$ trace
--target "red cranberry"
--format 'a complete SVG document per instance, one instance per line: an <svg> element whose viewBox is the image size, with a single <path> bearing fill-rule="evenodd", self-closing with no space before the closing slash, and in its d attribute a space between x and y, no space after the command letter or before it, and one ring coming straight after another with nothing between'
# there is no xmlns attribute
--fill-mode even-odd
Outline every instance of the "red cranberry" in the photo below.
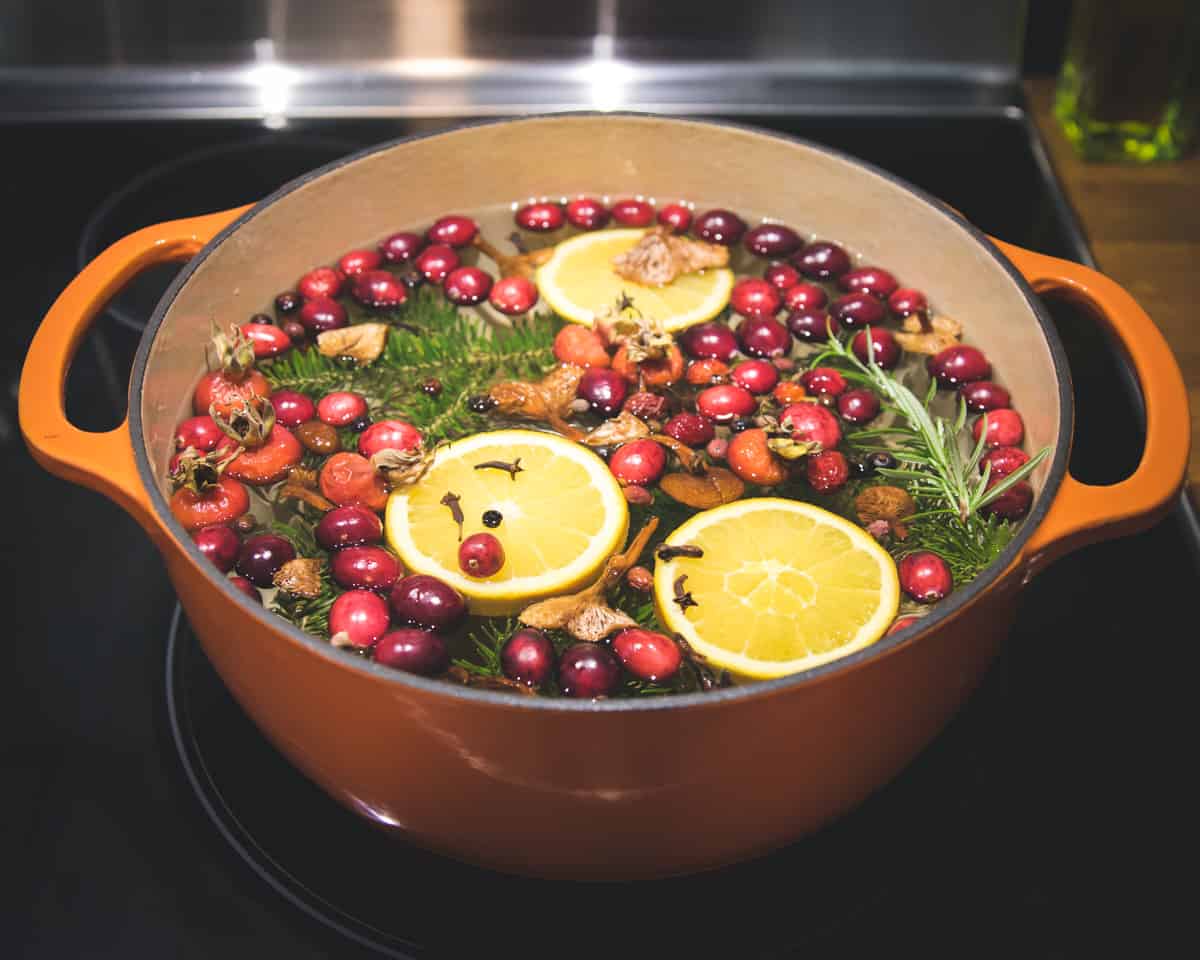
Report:
<svg viewBox="0 0 1200 960"><path fill-rule="evenodd" d="M526 230L534 232L550 232L561 228L566 220L562 205L555 202L544 201L527 204L516 211L514 218L518 226Z"/></svg>
<svg viewBox="0 0 1200 960"><path fill-rule="evenodd" d="M764 273L764 279L778 290L786 297L787 292L801 284L801 278L799 272L789 264L776 262L768 266Z"/></svg>
<svg viewBox="0 0 1200 960"><path fill-rule="evenodd" d="M786 257L798 250L803 241L795 231L785 225L773 223L764 223L749 230L744 236L744 245L748 251L762 257Z"/></svg>
<svg viewBox="0 0 1200 960"><path fill-rule="evenodd" d="M389 615L387 602L377 594L369 590L353 589L340 594L333 602L328 615L329 630L331 637L341 634L354 648L365 649L375 643L389 628Z"/></svg>
<svg viewBox="0 0 1200 960"><path fill-rule="evenodd" d="M666 465L666 455L662 446L653 440L647 438L635 440L624 444L610 455L609 466L614 476L624 484L634 484L642 486L648 486L656 482L662 474Z"/></svg>
<svg viewBox="0 0 1200 960"><path fill-rule="evenodd" d="M805 246L793 259L793 263L808 277L820 280L828 280L839 276L849 270L851 265L850 257L844 249L838 245L830 242L816 241Z"/></svg>
<svg viewBox="0 0 1200 960"><path fill-rule="evenodd" d="M351 589L390 590L401 576L401 567L399 561L382 547L371 545L346 546L333 554L330 562L331 576L340 586Z"/></svg>
<svg viewBox="0 0 1200 960"><path fill-rule="evenodd" d="M875 364L884 369L893 369L898 363L901 356L901 348L892 333L886 329L868 327L854 336L851 344L854 354L863 363L868 363L868 340Z"/></svg>
<svg viewBox="0 0 1200 960"><path fill-rule="evenodd" d="M800 282L789 288L784 295L784 306L789 310L800 310L824 308L829 300L824 288L815 284Z"/></svg>
<svg viewBox="0 0 1200 960"><path fill-rule="evenodd" d="M421 443L422 437L420 431L406 422L396 419L377 421L361 433L358 440L358 453L369 459L377 453L386 449L405 451L411 450Z"/></svg>
<svg viewBox="0 0 1200 960"><path fill-rule="evenodd" d="M982 512L1012 521L1021 520L1028 512L1033 502L1033 490L1030 484L1024 480L1020 480L981 508ZM1002 478L995 477L990 479L988 484L989 488L996 485Z"/></svg>
<svg viewBox="0 0 1200 960"><path fill-rule="evenodd" d="M769 317L746 318L738 329L738 337L744 352L749 355L759 357L779 356L788 353L793 343L788 327Z"/></svg>
<svg viewBox="0 0 1200 960"><path fill-rule="evenodd" d="M690 447L698 447L708 443L714 436L714 429L712 421L698 413L686 412L681 412L670 419L664 426L664 433L669 436Z"/></svg>
<svg viewBox="0 0 1200 960"><path fill-rule="evenodd" d="M444 291L447 298L457 306L468 306L480 303L487 297L492 287L492 277L484 271L476 267L467 266L457 268L447 275L444 284Z"/></svg>
<svg viewBox="0 0 1200 960"><path fill-rule="evenodd" d="M680 341L684 349L690 356L700 359L710 358L725 361L730 360L738 350L737 338L729 327L714 322L710 322L691 327L682 334Z"/></svg>
<svg viewBox="0 0 1200 960"><path fill-rule="evenodd" d="M305 274L300 280L297 285L298 290L305 299L312 299L320 297L327 297L332 298L338 296L342 289L344 278L340 272L330 267L319 267Z"/></svg>
<svg viewBox="0 0 1200 960"><path fill-rule="evenodd" d="M261 605L263 603L261 594L258 589L252 582L245 577L236 575L228 578L228 582L240 592Z"/></svg>
<svg viewBox="0 0 1200 960"><path fill-rule="evenodd" d="M568 647L561 656L559 664L559 685L563 695L576 698L599 698L607 696L615 689L620 677L620 665L612 653L601 644L582 642Z"/></svg>
<svg viewBox="0 0 1200 960"><path fill-rule="evenodd" d="M618 373L608 368L589 367L580 380L578 388L578 396L587 401L592 411L598 415L606 418L614 416L621 411L628 392L628 382Z"/></svg>
<svg viewBox="0 0 1200 960"><path fill-rule="evenodd" d="M835 397L840 396L847 388L846 379L840 371L831 367L815 367L802 374L799 381L809 394L818 394L823 393Z"/></svg>
<svg viewBox="0 0 1200 960"><path fill-rule="evenodd" d="M492 533L479 533L466 538L458 549L458 561L460 569L471 577L486 578L494 575L503 567L505 560L504 550L499 540Z"/></svg>
<svg viewBox="0 0 1200 960"><path fill-rule="evenodd" d="M590 197L582 197L569 201L566 205L566 218L574 226L583 230L593 230L602 228L608 223L610 216L608 209L598 200Z"/></svg>
<svg viewBox="0 0 1200 960"><path fill-rule="evenodd" d="M878 395L868 388L856 388L846 392L839 397L837 404L838 410L843 419L852 424L857 425L865 424L875 418L880 410L880 401Z"/></svg>
<svg viewBox="0 0 1200 960"><path fill-rule="evenodd" d="M399 621L425 627L433 630L450 631L456 628L466 616L466 604L461 594L450 585L429 575L415 574L401 579L392 590L390 597L391 609Z"/></svg>
<svg viewBox="0 0 1200 960"><path fill-rule="evenodd" d="M410 232L399 232L389 236L379 245L379 249L385 260L390 263L406 263L414 259L424 246L424 239L418 234Z"/></svg>
<svg viewBox="0 0 1200 960"><path fill-rule="evenodd" d="M900 586L910 598L920 603L933 603L946 597L953 590L953 580L949 567L941 557L930 551L919 551L903 557L898 565Z"/></svg>
<svg viewBox="0 0 1200 960"><path fill-rule="evenodd" d="M832 335L836 336L840 332L841 328L837 320L820 308L801 308L790 311L787 320L788 331L797 339L808 342L824 342Z"/></svg>
<svg viewBox="0 0 1200 960"><path fill-rule="evenodd" d="M927 368L942 386L955 387L965 383L987 379L991 373L991 366L982 352L977 348L961 344L944 349L927 361Z"/></svg>
<svg viewBox="0 0 1200 960"><path fill-rule="evenodd" d="M761 359L754 359L741 362L733 368L731 375L732 382L754 394L759 395L771 392L779 381L779 372L772 362Z"/></svg>
<svg viewBox="0 0 1200 960"><path fill-rule="evenodd" d="M754 412L757 406L754 396L744 388L730 384L708 387L699 393L696 400L699 413L716 423L727 424L740 417L748 416Z"/></svg>
<svg viewBox="0 0 1200 960"><path fill-rule="evenodd" d="M730 298L730 304L733 309L744 316L757 318L774 316L780 308L781 298L779 291L764 279L746 278L735 283Z"/></svg>
<svg viewBox="0 0 1200 960"><path fill-rule="evenodd" d="M894 634L918 622L923 618L911 615L907 615L896 619L887 631L887 635Z"/></svg>
<svg viewBox="0 0 1200 960"><path fill-rule="evenodd" d="M377 250L360 249L348 252L339 259L338 267L346 277L355 277L365 272L378 269L384 260L383 255Z"/></svg>
<svg viewBox="0 0 1200 960"><path fill-rule="evenodd" d="M893 291L888 298L887 302L889 307L897 316L904 317L914 314L922 314L927 312L928 308L927 298L922 291L912 288L902 288Z"/></svg>
<svg viewBox="0 0 1200 960"><path fill-rule="evenodd" d="M642 628L630 628L617 633L610 641L611 649L629 673L640 679L654 681L665 681L675 676L682 664L682 653L678 644L669 636Z"/></svg>
<svg viewBox="0 0 1200 960"><path fill-rule="evenodd" d="M987 412L977 419L972 428L974 439L978 442L984 428L985 420L987 432L985 443L986 447L1015 447L1020 445L1024 437L1023 420L1015 410L1004 408Z"/></svg>
<svg viewBox="0 0 1200 960"><path fill-rule="evenodd" d="M872 266L863 266L845 273L838 278L838 285L843 291L866 293L885 301L899 286L893 275L883 268Z"/></svg>
<svg viewBox="0 0 1200 960"><path fill-rule="evenodd" d="M800 402L788 406L781 411L779 422L786 429L790 424L793 440L818 443L823 450L831 450L840 443L842 435L841 427L836 417L825 407L813 402Z"/></svg>
<svg viewBox="0 0 1200 960"><path fill-rule="evenodd" d="M540 686L551 677L555 663L555 652L552 642L541 630L526 628L516 632L506 641L500 652L501 669L505 676L534 688Z"/></svg>
<svg viewBox="0 0 1200 960"><path fill-rule="evenodd" d="M346 427L368 414L367 402L360 394L345 391L336 391L326 395L317 403L317 416L324 423L337 428Z"/></svg>
<svg viewBox="0 0 1200 960"><path fill-rule="evenodd" d="M854 329L876 324L883 320L885 311L880 301L865 293L850 293L836 299L828 310L845 328Z"/></svg>
<svg viewBox="0 0 1200 960"><path fill-rule="evenodd" d="M450 655L445 641L439 634L415 627L401 627L386 633L378 640L372 654L375 661L389 667L417 675L432 676L445 672L450 664Z"/></svg>
<svg viewBox="0 0 1200 960"><path fill-rule="evenodd" d="M654 205L644 200L630 198L618 201L613 204L611 211L612 217L618 224L628 227L646 227L651 225L654 221L655 214Z"/></svg>
<svg viewBox="0 0 1200 960"><path fill-rule="evenodd" d="M276 296L274 302L275 309L278 313L286 315L295 312L301 305L302 299L298 292L291 291L284 291Z"/></svg>
<svg viewBox="0 0 1200 960"><path fill-rule="evenodd" d="M659 210L657 217L659 223L670 227L673 232L680 234L686 233L692 224L692 212L689 207L681 203L667 204Z"/></svg>
<svg viewBox="0 0 1200 960"><path fill-rule="evenodd" d="M712 209L696 217L693 227L694 234L703 241L730 246L735 245L743 236L747 227L746 223L733 212L722 209Z"/></svg>
<svg viewBox="0 0 1200 960"><path fill-rule="evenodd" d="M274 324L260 323L247 323L242 325L240 329L247 339L251 342L255 358L260 359L270 358L280 354L291 348L292 344L291 339L285 331Z"/></svg>
<svg viewBox="0 0 1200 960"><path fill-rule="evenodd" d="M378 543L383 537L382 523L378 515L369 509L359 505L349 505L334 508L325 513L315 528L315 537L319 545L328 552L345 547Z"/></svg>
<svg viewBox="0 0 1200 960"><path fill-rule="evenodd" d="M225 436L211 416L204 414L189 418L181 422L175 432L174 439L176 450L182 450L191 447L202 453L213 451Z"/></svg>
<svg viewBox="0 0 1200 960"><path fill-rule="evenodd" d="M192 537L198 548L223 574L232 570L238 556L241 544L236 532L228 525L212 525L193 531Z"/></svg>
<svg viewBox="0 0 1200 960"><path fill-rule="evenodd" d="M490 305L502 313L512 316L527 313L538 303L538 288L528 279L521 276L510 276L499 280L492 286L489 298Z"/></svg>
<svg viewBox="0 0 1200 960"><path fill-rule="evenodd" d="M1027 463L1030 459L1029 455L1019 448L1014 446L999 446L986 450L981 458L979 468L981 473L985 467L990 467L989 478L997 478L1007 476Z"/></svg>
<svg viewBox="0 0 1200 960"><path fill-rule="evenodd" d="M417 256L414 265L418 272L430 283L439 284L460 264L459 257L451 247L439 244L427 247Z"/></svg>
<svg viewBox="0 0 1200 960"><path fill-rule="evenodd" d="M813 489L823 493L829 493L842 487L849 478L850 472L848 461L840 451L827 449L808 456L806 462L806 477Z"/></svg>
<svg viewBox="0 0 1200 960"><path fill-rule="evenodd" d="M312 400L304 394L290 390L280 390L270 394L270 399L275 412L276 422L290 429L294 428L316 417L316 407Z"/></svg>
<svg viewBox="0 0 1200 960"><path fill-rule="evenodd" d="M284 564L296 557L296 551L290 542L283 537L273 534L261 534L246 539L239 552L236 563L237 572L259 587L269 587L273 585L273 577Z"/></svg>
<svg viewBox="0 0 1200 960"><path fill-rule="evenodd" d="M339 302L327 297L317 297L308 300L302 305L297 315L300 322L308 332L314 335L347 326L348 320L346 310Z"/></svg>
<svg viewBox="0 0 1200 960"><path fill-rule="evenodd" d="M465 247L472 242L478 233L478 225L473 219L459 215L450 215L437 219L427 232L427 238L431 244L445 245L455 248Z"/></svg>
<svg viewBox="0 0 1200 960"><path fill-rule="evenodd" d="M355 277L351 289L351 294L356 301L363 305L373 309L388 310L396 309L406 302L408 295L407 289L400 279L388 271L380 270L370 270Z"/></svg>
<svg viewBox="0 0 1200 960"><path fill-rule="evenodd" d="M1011 396L1008 390L992 381L986 380L978 380L961 385L959 392L963 399L968 410L975 412L984 412L1011 406Z"/></svg>

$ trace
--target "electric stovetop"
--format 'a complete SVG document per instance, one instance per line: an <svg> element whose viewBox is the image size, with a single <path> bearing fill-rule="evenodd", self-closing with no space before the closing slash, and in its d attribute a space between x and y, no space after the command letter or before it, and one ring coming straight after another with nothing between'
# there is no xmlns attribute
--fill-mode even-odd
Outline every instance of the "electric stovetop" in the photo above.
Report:
<svg viewBox="0 0 1200 960"><path fill-rule="evenodd" d="M40 317L81 265L113 239L146 224L254 201L293 177L353 150L415 131L412 122L328 120L271 132L249 123L204 122L5 127L7 175L0 186L6 216L0 407L8 629L2 658L0 823L6 833L5 955L24 957L261 957L608 956L765 957L888 954L1049 957L1079 956L1106 942L1111 918L1142 883L1127 867L1140 841L1138 823L1156 817L1159 776L1143 743L1156 736L1159 693L1137 653L1170 642L1158 625L1190 618L1200 536L1187 503L1148 533L1079 551L1048 570L1025 590L1010 643L966 708L908 770L843 821L767 859L701 877L629 885L552 884L499 876L445 861L384 838L324 797L268 746L225 692L180 614L160 560L136 524L102 497L52 478L33 464L16 430L16 385L25 348ZM940 197L994 236L1059 256L1088 261L1086 247L1021 110L942 116L739 118L832 145L885 167ZM1121 359L1090 320L1051 303L1070 361L1078 403L1073 473L1086 482L1109 483L1131 472L1141 448L1141 409ZM124 415L127 374L145 320L176 267L145 275L115 301L84 342L67 383L67 409L80 427L106 430Z"/></svg>

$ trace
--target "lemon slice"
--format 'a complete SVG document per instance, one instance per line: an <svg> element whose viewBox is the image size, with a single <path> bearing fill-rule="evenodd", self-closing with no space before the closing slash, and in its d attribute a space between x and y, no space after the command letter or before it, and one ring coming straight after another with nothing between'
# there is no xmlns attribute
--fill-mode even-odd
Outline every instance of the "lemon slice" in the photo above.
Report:
<svg viewBox="0 0 1200 960"><path fill-rule="evenodd" d="M626 293L642 316L660 321L668 332L678 331L716 316L728 303L733 284L733 271L721 268L680 275L670 283L658 286L647 286L624 279L612 270L613 258L631 249L646 233L640 229L615 229L582 234L559 244L551 258L537 271L536 280L541 297L561 316L576 323L591 326L602 308L611 308Z"/></svg>
<svg viewBox="0 0 1200 960"><path fill-rule="evenodd" d="M432 575L454 586L467 597L471 613L501 615L516 612L535 600L580 589L595 581L608 557L623 546L628 526L628 507L619 485L603 460L590 450L555 434L526 430L503 430L472 435L439 448L427 473L415 484L390 494L386 512L386 538L409 571ZM506 560L499 571L487 579L475 579L458 567L459 528L450 508L441 502L448 493L456 495L463 517L463 538L482 532L492 533L502 544ZM510 463L519 460L520 472L475 467L493 460ZM484 527L481 517L493 509L503 518L496 528Z"/></svg>
<svg viewBox="0 0 1200 960"><path fill-rule="evenodd" d="M724 505L695 515L666 538L669 545L695 545L704 551L700 558L680 557L655 565L654 590L659 616L666 627L680 634L712 663L746 677L765 678L782 676L823 664L870 645L882 636L894 618L899 602L899 584L894 560L864 530L834 514L807 503L775 498L753 498ZM697 604L685 606L676 601L675 581L686 574L682 587Z"/></svg>

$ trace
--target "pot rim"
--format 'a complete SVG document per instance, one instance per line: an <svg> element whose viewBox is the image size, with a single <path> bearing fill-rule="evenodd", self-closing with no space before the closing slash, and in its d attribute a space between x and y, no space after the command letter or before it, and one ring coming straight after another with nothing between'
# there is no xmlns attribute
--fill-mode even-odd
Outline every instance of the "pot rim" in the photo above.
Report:
<svg viewBox="0 0 1200 960"><path fill-rule="evenodd" d="M383 142L325 164L281 186L225 227L182 268L157 304L140 341L130 377L128 410L130 435L137 469L159 519L194 565L217 584L229 602L239 605L244 613L341 668L358 672L369 678L431 694L514 709L560 712L641 712L722 706L819 682L866 665L920 639L933 628L952 619L1005 576L1048 511L1067 472L1073 431L1074 401L1065 350L1048 314L1023 276L983 232L942 201L893 173L839 150L803 138L747 124L673 117L637 111L569 111L521 117L479 120ZM244 224L284 196L343 166L399 146L460 130L496 125L610 116L632 118L637 120L724 128L785 141L829 156L898 186L962 228L1008 275L1021 292L1049 347L1058 387L1061 424L1043 489L1016 537L986 571L938 605L936 612L843 658L787 676L709 691L667 696L595 700L514 696L413 675L349 655L300 629L238 591L205 557L171 512L146 455L140 401L151 345L179 292L206 258Z"/></svg>

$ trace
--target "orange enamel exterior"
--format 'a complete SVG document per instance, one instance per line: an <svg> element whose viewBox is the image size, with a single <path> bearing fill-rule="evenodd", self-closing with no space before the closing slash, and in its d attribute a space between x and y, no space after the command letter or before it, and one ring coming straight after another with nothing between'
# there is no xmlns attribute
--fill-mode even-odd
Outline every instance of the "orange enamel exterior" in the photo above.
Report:
<svg viewBox="0 0 1200 960"><path fill-rule="evenodd" d="M49 471L108 495L135 516L159 546L189 619L217 671L250 717L291 761L344 805L408 841L488 867L541 876L613 879L656 876L710 868L768 852L848 811L904 768L941 729L979 682L1009 629L1019 588L1044 563L1081 544L1148 526L1166 509L1183 479L1188 440L1186 395L1178 367L1154 325L1123 290L1093 271L1005 245L999 246L1037 289L1055 289L1089 304L1127 350L1146 398L1146 451L1136 474L1114 487L1094 488L1064 477L1044 518L1012 564L971 600L882 651L796 680L694 699L616 709L617 704L543 704L436 684L371 667L305 637L235 592L189 548L138 472L146 451L135 449L128 424L106 434L88 434L68 424L63 411L63 384L76 347L91 320L125 281L150 264L189 257L244 211L238 210L146 228L110 247L75 279L47 315L30 348L20 385L20 425L33 454ZM677 124L687 136L716 135L699 124ZM150 351L143 392L156 377L156 355ZM322 178L305 188L319 197Z"/></svg>

